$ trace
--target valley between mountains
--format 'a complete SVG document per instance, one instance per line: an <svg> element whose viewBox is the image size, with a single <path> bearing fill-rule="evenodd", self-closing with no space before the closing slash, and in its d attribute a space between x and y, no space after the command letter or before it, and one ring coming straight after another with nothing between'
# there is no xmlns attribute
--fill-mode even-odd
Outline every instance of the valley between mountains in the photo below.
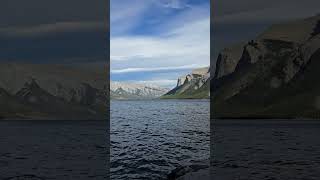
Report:
<svg viewBox="0 0 320 180"><path fill-rule="evenodd" d="M320 15L274 25L260 34L254 39L232 45L223 49L218 56L215 71L211 74L211 67L206 67L192 70L190 73L177 78L177 83L173 90L152 85L120 82L109 82L109 73L105 70L109 67L84 68L87 66L76 66L49 64L7 63L1 63L0 70L0 119L105 119L108 112L109 97L114 100L135 99L212 99L211 114L216 118L320 118L320 86L319 82L320 72Z"/></svg>
<svg viewBox="0 0 320 180"><path fill-rule="evenodd" d="M111 99L171 99L208 99L210 95L210 84L209 86L210 80L210 70L209 66L204 68L194 69L190 74L185 75L178 78L176 86L172 89L164 88L158 86L152 85L139 84L119 82L111 82Z"/></svg>

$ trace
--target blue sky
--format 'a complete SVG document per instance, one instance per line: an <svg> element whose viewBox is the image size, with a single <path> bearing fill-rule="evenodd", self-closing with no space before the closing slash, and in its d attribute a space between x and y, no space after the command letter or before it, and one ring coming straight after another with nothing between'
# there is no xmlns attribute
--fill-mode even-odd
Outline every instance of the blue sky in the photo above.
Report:
<svg viewBox="0 0 320 180"><path fill-rule="evenodd" d="M165 87L174 87L178 77L188 73L195 68L209 66L210 62L210 0L111 0L111 24L110 31L111 37L110 41L111 73L111 80L116 81L124 81L153 84Z"/></svg>

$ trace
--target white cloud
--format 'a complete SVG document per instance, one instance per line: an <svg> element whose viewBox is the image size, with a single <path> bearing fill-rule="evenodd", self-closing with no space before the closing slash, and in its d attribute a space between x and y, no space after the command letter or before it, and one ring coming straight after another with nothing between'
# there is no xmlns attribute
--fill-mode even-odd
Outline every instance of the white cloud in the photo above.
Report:
<svg viewBox="0 0 320 180"><path fill-rule="evenodd" d="M131 68L119 69L115 69L111 70L111 73L116 74L126 73L139 72L155 72L160 71L177 70L184 70L197 68L204 67L207 65L192 64L190 65L179 66L167 67L153 67L135 68Z"/></svg>
<svg viewBox="0 0 320 180"><path fill-rule="evenodd" d="M164 7L176 9L182 9L187 7L191 7L183 0L164 0L160 1Z"/></svg>
<svg viewBox="0 0 320 180"><path fill-rule="evenodd" d="M111 37L110 47L111 51L111 61L136 61L145 60L146 62L145 67L141 67L141 71L146 67L151 67L157 65L161 65L163 69L172 66L199 65L197 66L209 65L210 61L210 26L209 17L183 25L184 26L173 29L157 37L151 36L137 36Z"/></svg>
<svg viewBox="0 0 320 180"><path fill-rule="evenodd" d="M111 6L110 21L111 27L111 33L116 35L121 34L126 32L132 28L137 25L138 22L142 19L145 12L152 4L152 1L148 0L120 0L122 1L117 0L113 0L110 2Z"/></svg>
<svg viewBox="0 0 320 180"><path fill-rule="evenodd" d="M142 5L137 0L133 0L129 7L127 3L119 4L115 4L114 10L111 11L111 36L110 43L111 73L116 80L118 76L123 81L133 80L137 81L141 77L141 82L148 83L153 83L162 86L175 86L177 77L192 69L210 65L210 17L209 4L189 5L183 0L140 0L144 2L147 1L150 3ZM133 29L141 30L138 35L134 33ZM132 6L139 6L138 10L132 10ZM146 78L138 72L146 72ZM143 33L145 26L147 33ZM134 74L126 75L126 73L137 73ZM153 9L158 11L153 13ZM120 10L124 12L116 12ZM128 2L128 0L122 0Z"/></svg>

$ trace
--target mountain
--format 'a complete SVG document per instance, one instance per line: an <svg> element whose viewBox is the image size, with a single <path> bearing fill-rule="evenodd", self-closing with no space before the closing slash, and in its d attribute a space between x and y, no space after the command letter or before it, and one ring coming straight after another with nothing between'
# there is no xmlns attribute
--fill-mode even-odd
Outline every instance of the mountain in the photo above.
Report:
<svg viewBox="0 0 320 180"><path fill-rule="evenodd" d="M164 94L168 91L168 89L159 87L158 86L150 85L139 84L131 83L119 82L111 81L110 86L110 93L111 99L148 99L157 98Z"/></svg>
<svg viewBox="0 0 320 180"><path fill-rule="evenodd" d="M264 32L260 34L257 38L246 43L240 43L224 49L219 55L217 61L215 74L211 81L212 89L212 97L213 103L211 111L214 118L297 118L301 117L306 118L320 118L320 85L318 81L320 74L320 15L305 19L302 19L272 26Z"/></svg>
<svg viewBox="0 0 320 180"><path fill-rule="evenodd" d="M186 75L179 78L178 79L176 87L164 95L162 98L167 99L175 98L196 99L209 98L210 96L210 70L209 66L204 68L194 69L191 73Z"/></svg>
<svg viewBox="0 0 320 180"><path fill-rule="evenodd" d="M0 102L1 108L0 113L0 117L7 119L62 119L66 120L79 119L106 119L108 95L107 74L103 68L90 71L74 66L47 64L6 63L1 63L0 70Z"/></svg>

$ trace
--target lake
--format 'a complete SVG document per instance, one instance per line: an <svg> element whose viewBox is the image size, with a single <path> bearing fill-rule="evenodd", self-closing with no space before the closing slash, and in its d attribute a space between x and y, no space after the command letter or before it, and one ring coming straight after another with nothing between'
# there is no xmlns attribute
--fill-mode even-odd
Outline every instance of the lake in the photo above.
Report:
<svg viewBox="0 0 320 180"><path fill-rule="evenodd" d="M44 180L48 179L53 180L73 179L82 180L103 180L108 179L108 153L109 147L107 144L108 135L107 131L108 123L105 121L78 121L74 120L68 121L56 121L38 120L32 121L26 120L18 121L10 120L6 121L2 120L0 122L0 179L16 180L20 179L31 180Z"/></svg>
<svg viewBox="0 0 320 180"><path fill-rule="evenodd" d="M209 100L150 100L128 101L117 101L113 100L111 103L111 127L110 131L111 145L111 179L166 179L168 174L173 170L179 167L205 161L209 159L210 149L209 150L210 140L210 123L209 119L210 109L210 104Z"/></svg>
<svg viewBox="0 0 320 180"><path fill-rule="evenodd" d="M285 179L292 180L315 180L320 179L320 151L320 143L319 139L320 135L320 120L308 120L298 119L294 120L274 119L228 120L213 120L212 129L213 134L211 143L212 149L211 155L212 163L212 170L211 174L214 179L232 180L236 179L251 180L259 179L260 180L281 180Z"/></svg>
<svg viewBox="0 0 320 180"><path fill-rule="evenodd" d="M178 167L196 163L209 158L209 102L198 100L160 100L158 101L112 101L111 137L112 141L111 157L112 161L111 175L113 179L165 179L168 173ZM238 179L283 179L298 180L302 179L315 180L320 179L320 152L320 120L261 120L213 120L212 130L211 153L213 179L233 180ZM109 136L107 135L108 123L104 121L7 121L1 120L0 125L0 179L28 179L32 180L49 179L84 179L108 179L108 151L109 147L106 143Z"/></svg>

